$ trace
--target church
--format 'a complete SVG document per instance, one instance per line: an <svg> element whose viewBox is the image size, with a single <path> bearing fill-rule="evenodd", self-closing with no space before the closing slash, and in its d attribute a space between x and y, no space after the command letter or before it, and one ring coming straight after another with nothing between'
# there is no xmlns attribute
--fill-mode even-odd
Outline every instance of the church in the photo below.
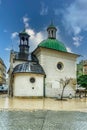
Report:
<svg viewBox="0 0 87 130"><path fill-rule="evenodd" d="M47 29L48 36L47 39L40 42L35 50L31 53L29 51L30 46L29 45L29 39L30 35L28 34L27 34L26 30L25 30L20 33L19 34L20 41L19 46L19 52L15 52L14 50L11 50L10 55L10 65L8 73L9 75L9 95L15 97L58 97L58 95L61 95L62 90L62 86L60 80L61 79L69 78L76 79L76 69L77 71L76 64L76 59L77 59L79 55L72 53L67 52L65 45L56 39L56 34L57 28L52 24L50 24ZM64 96L67 97L71 94L73 96L75 96L75 84L73 83L69 83L65 89L64 92Z"/></svg>

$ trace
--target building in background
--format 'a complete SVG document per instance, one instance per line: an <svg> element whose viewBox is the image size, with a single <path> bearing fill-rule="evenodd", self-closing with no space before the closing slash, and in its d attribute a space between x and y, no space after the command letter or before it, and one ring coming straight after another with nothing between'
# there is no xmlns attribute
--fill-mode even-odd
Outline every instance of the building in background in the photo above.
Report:
<svg viewBox="0 0 87 130"><path fill-rule="evenodd" d="M87 60L84 60L83 63L83 75L87 75Z"/></svg>
<svg viewBox="0 0 87 130"><path fill-rule="evenodd" d="M87 60L84 60L80 61L77 65L77 77L81 76L82 75L87 75Z"/></svg>
<svg viewBox="0 0 87 130"><path fill-rule="evenodd" d="M56 39L56 31L57 31L56 27L52 24L47 28L48 38L45 40L41 41L41 42L34 51L30 54L29 51L29 37L30 37L26 32L26 30L22 31L24 32L19 33L20 42L19 47L19 52L15 52L14 50L11 51L10 56L10 65L8 73L9 75L9 94L10 96L19 97L30 97L34 96L45 97L58 97L58 95L60 95L62 91L62 85L60 81L60 79L70 78L75 79L76 79L77 66L76 65L76 60L79 55L67 52L65 45ZM66 88L64 91L64 96L69 96L70 94L73 96L75 96L75 85L70 83Z"/></svg>
<svg viewBox="0 0 87 130"><path fill-rule="evenodd" d="M0 86L4 85L5 83L6 85L6 67L2 59L0 57Z"/></svg>

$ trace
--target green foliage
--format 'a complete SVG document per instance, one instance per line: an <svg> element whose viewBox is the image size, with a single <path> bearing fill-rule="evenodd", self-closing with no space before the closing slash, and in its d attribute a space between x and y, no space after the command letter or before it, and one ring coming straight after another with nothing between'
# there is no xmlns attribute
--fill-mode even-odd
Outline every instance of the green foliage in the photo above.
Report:
<svg viewBox="0 0 87 130"><path fill-rule="evenodd" d="M77 83L82 87L83 87L87 89L87 75L83 75L81 76L77 79Z"/></svg>

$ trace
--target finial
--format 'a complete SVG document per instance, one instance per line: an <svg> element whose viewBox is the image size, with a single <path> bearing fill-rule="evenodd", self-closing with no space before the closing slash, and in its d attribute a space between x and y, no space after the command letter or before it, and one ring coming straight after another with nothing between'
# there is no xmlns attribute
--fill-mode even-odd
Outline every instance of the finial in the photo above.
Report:
<svg viewBox="0 0 87 130"><path fill-rule="evenodd" d="M26 32L26 29L25 26L23 32Z"/></svg>

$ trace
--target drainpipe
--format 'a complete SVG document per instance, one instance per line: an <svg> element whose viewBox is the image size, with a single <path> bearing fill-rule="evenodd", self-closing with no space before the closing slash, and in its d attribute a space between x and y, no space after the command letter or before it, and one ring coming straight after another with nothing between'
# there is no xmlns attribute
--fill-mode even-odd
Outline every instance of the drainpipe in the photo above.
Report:
<svg viewBox="0 0 87 130"><path fill-rule="evenodd" d="M44 80L43 87L43 97L45 97L45 80L46 76L44 76Z"/></svg>

